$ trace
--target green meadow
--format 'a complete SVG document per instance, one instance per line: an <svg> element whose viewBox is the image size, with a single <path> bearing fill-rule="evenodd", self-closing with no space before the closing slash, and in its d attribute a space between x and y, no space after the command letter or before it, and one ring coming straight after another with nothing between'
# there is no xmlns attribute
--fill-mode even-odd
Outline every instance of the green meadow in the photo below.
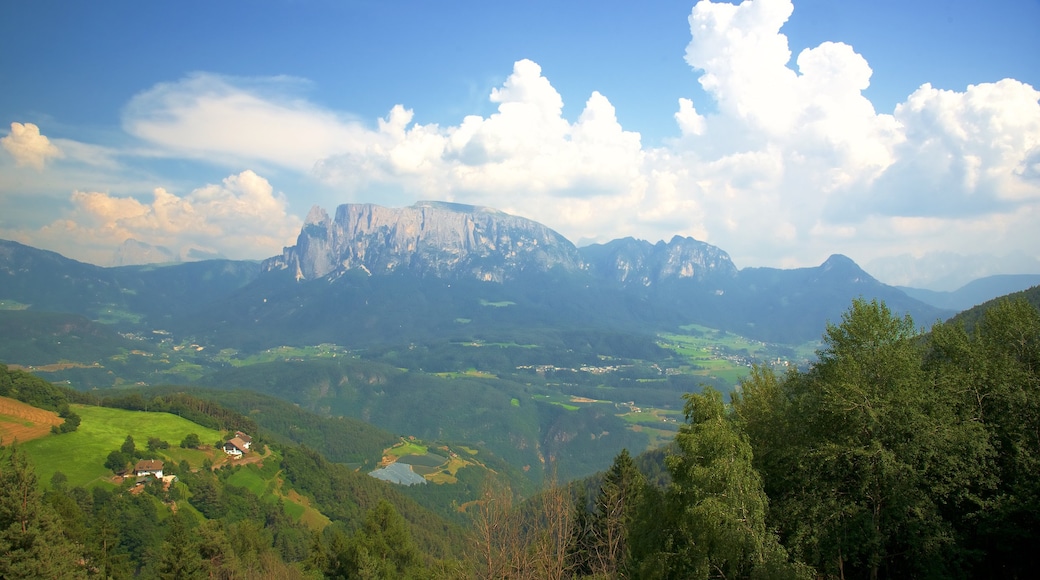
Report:
<svg viewBox="0 0 1040 580"><path fill-rule="evenodd" d="M108 481L112 473L103 466L109 453L119 449L127 435L132 435L138 450L146 451L148 437L157 437L169 443L171 448L159 452L165 461L177 463L185 459L193 466L199 466L207 458L213 458L213 450L180 449L179 443L188 433L197 433L204 444L211 444L224 437L221 432L206 428L176 415L165 413L134 411L73 404L73 408L82 420L80 427L72 433L54 434L27 442L20 447L33 459L40 484L46 485L57 470L67 475L69 486L91 486Z"/></svg>

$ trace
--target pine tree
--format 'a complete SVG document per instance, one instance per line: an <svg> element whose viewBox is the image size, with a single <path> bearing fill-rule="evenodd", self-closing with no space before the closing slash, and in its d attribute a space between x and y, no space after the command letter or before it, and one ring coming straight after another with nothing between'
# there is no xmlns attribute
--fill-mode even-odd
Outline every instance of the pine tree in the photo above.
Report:
<svg viewBox="0 0 1040 580"><path fill-rule="evenodd" d="M595 505L595 512L592 527L594 538L592 553L592 566L595 571L608 577L626 577L625 568L629 555L628 533L632 522L634 510L639 501L645 483L644 478L635 465L627 449L623 449L616 457L612 465L605 475Z"/></svg>
<svg viewBox="0 0 1040 580"><path fill-rule="evenodd" d="M0 449L0 578L11 580L21 578L70 578L85 577L86 572L82 565L83 556L81 547L74 544L67 538L57 516L49 505L43 502L36 476L25 455L13 447Z"/></svg>
<svg viewBox="0 0 1040 580"><path fill-rule="evenodd" d="M194 536L189 530L184 515L176 514L167 519L168 530L162 546L161 557L158 568L158 576L163 579L176 580L187 580L205 577L202 559L199 552L199 547Z"/></svg>

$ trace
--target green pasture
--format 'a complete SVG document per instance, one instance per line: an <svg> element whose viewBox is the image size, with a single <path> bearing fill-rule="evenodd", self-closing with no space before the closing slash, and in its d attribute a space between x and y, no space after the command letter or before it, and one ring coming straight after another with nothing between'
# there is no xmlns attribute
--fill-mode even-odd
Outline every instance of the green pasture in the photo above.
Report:
<svg viewBox="0 0 1040 580"><path fill-rule="evenodd" d="M650 408L643 408L638 412L628 412L619 415L624 421L631 424L656 425L666 424L675 425L684 421L683 412L671 410ZM673 430L678 428L674 426Z"/></svg>
<svg viewBox="0 0 1040 580"><path fill-rule="evenodd" d="M558 396L543 394L534 394L531 398L538 400L562 407L567 410L572 411L578 410L580 407L572 402L570 396Z"/></svg>
<svg viewBox="0 0 1040 580"><path fill-rule="evenodd" d="M26 310L29 306L28 304L24 304L13 300L5 299L0 299L0 310Z"/></svg>
<svg viewBox="0 0 1040 580"><path fill-rule="evenodd" d="M109 305L98 312L97 317L97 321L106 324L130 323L135 325L141 323L142 315L121 309L113 305Z"/></svg>
<svg viewBox="0 0 1040 580"><path fill-rule="evenodd" d="M248 465L237 468L227 480L231 485L245 488L259 497L264 498L270 494L274 494L277 487L277 482L273 479L264 477L260 470L253 465Z"/></svg>
<svg viewBox="0 0 1040 580"><path fill-rule="evenodd" d="M501 301L493 302L482 299L480 301L481 306L488 306L497 308L506 307L510 306L515 305L515 302L509 301Z"/></svg>
<svg viewBox="0 0 1040 580"><path fill-rule="evenodd" d="M73 409L82 419L79 429L71 433L53 434L20 445L33 459L40 484L47 485L56 470L66 474L69 486L90 486L106 480L113 474L103 466L109 453L119 449L128 434L132 435L138 450L146 451L148 437L157 437L169 443L171 448L158 452L165 460L176 464L185 459L193 466L200 466L205 459L213 457L213 451L180 449L179 443L188 433L197 433L204 444L216 442L224 436L221 432L208 429L174 414L125 410L81 405L72 405Z"/></svg>
<svg viewBox="0 0 1040 580"><path fill-rule="evenodd" d="M471 368L463 371L453 371L432 373L443 378L449 378L453 379L462 378L474 378L495 379L500 378L495 374Z"/></svg>
<svg viewBox="0 0 1040 580"><path fill-rule="evenodd" d="M276 362L294 360L306 360L324 358L333 358L352 355L345 349L335 344L323 343L318 345L298 347L290 346L281 346L272 348L240 358L238 351L231 349L223 349L213 359L224 362L236 367L242 367L260 363Z"/></svg>
<svg viewBox="0 0 1040 580"><path fill-rule="evenodd" d="M400 443L384 451L384 454L399 458L408 455L424 455L428 452L428 448L424 445L415 442L402 440Z"/></svg>
<svg viewBox="0 0 1040 580"><path fill-rule="evenodd" d="M274 455L266 457L262 468L257 464L244 465L236 468L234 472L228 479L228 483L235 486L246 488L266 502L274 503L281 499L283 508L288 515L297 521L301 521L316 529L320 529L331 523L327 517L308 505L307 499L286 486L280 471L280 456Z"/></svg>
<svg viewBox="0 0 1040 580"><path fill-rule="evenodd" d="M681 368L685 374L716 377L735 385L748 374L751 364L765 364L769 365L790 363L801 364L813 358L818 342L809 342L798 345L781 345L762 342L728 332L695 325L681 326L684 333L658 333L658 345L671 350L684 359L688 367Z"/></svg>

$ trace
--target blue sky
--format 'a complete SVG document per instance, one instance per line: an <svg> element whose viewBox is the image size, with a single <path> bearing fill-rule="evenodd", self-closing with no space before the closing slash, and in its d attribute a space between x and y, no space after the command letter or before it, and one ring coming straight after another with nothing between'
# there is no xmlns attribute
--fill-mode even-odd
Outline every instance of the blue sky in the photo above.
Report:
<svg viewBox="0 0 1040 580"><path fill-rule="evenodd" d="M0 236L103 265L126 237L184 252L192 248L236 258L265 258L292 243L309 208L358 201L398 206L433 198L490 206L542 221L581 245L629 235L655 241L677 234L693 236L728 250L739 267L819 265L830 253L845 253L887 282L932 285L952 267L978 274L1040 271L1040 103L1040 1L1020 0L988 2L763 0L733 5L685 2L427 2L271 1L70 3L45 1L0 4Z"/></svg>

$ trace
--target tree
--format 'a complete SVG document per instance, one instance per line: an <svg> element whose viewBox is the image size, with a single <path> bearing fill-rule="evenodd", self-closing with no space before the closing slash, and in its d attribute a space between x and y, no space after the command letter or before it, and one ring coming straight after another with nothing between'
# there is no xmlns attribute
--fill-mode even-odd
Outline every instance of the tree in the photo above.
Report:
<svg viewBox="0 0 1040 580"><path fill-rule="evenodd" d="M167 449L169 448L169 442L164 441L157 437L149 437L147 441L147 447L149 451L153 452L158 450Z"/></svg>
<svg viewBox="0 0 1040 580"><path fill-rule="evenodd" d="M117 508L110 502L103 502L95 511L91 523L87 545L87 565L96 575L102 578L128 578L133 576L129 554L120 548L120 531L126 523L120 520Z"/></svg>
<svg viewBox="0 0 1040 580"><path fill-rule="evenodd" d="M566 576L572 563L568 561L568 550L573 533L574 516L573 499L567 488L557 483L554 466L550 471L548 483L530 506L534 508L528 512L526 526L529 537L525 543L529 548L531 559L526 567L535 577L553 580L560 580Z"/></svg>
<svg viewBox="0 0 1040 580"><path fill-rule="evenodd" d="M76 431L81 422L81 419L79 415L72 411L67 403L64 403L59 406L59 416L64 419L64 421L61 426L56 428L57 432L62 433L66 433Z"/></svg>
<svg viewBox="0 0 1040 580"><path fill-rule="evenodd" d="M616 457L612 465L605 475L595 502L595 510L592 523L593 542L590 556L592 560L592 569L597 573L610 577L626 577L625 568L629 558L628 534L633 521L633 514L640 500L645 483L644 478L635 465L627 449L623 449Z"/></svg>
<svg viewBox="0 0 1040 580"><path fill-rule="evenodd" d="M180 446L183 448L188 448L193 449L198 447L201 445L201 441L197 433L190 433L181 441Z"/></svg>
<svg viewBox="0 0 1040 580"><path fill-rule="evenodd" d="M968 505L967 483L985 481L986 443L977 421L972 421L957 387L925 373L923 341L910 318L894 315L882 302L855 300L838 325L829 325L817 361L805 372L791 371L781 378L766 369L754 368L732 401L735 414L753 447L753 463L763 476L763 486L770 498L769 523L777 528L788 550L824 574L842 577L949 575L958 569L962 553L954 544L954 528L947 513Z"/></svg>
<svg viewBox="0 0 1040 580"><path fill-rule="evenodd" d="M161 556L157 572L159 578L174 580L187 580L205 577L202 559L199 552L199 547L194 535L189 531L185 516L179 514L175 514L167 519L167 533L162 545Z"/></svg>
<svg viewBox="0 0 1040 580"><path fill-rule="evenodd" d="M134 441L133 436L128 434L126 438L120 448L120 452L129 458L133 458L136 453L136 446Z"/></svg>
<svg viewBox="0 0 1040 580"><path fill-rule="evenodd" d="M320 543L316 547L309 566L319 569L328 577L387 579L419 578L422 574L422 558L412 539L405 522L389 502L382 500L375 507L367 512L362 527L348 538L335 529L326 547Z"/></svg>
<svg viewBox="0 0 1040 580"><path fill-rule="evenodd" d="M109 469L114 473L118 475L119 474L125 473L130 459L121 451L112 451L107 457L104 466Z"/></svg>
<svg viewBox="0 0 1040 580"><path fill-rule="evenodd" d="M510 559L518 530L512 515L512 494L507 485L498 483L488 476L484 481L480 499L475 503L472 528L475 536L474 541L477 563L477 577L489 580L505 577L510 566Z"/></svg>
<svg viewBox="0 0 1040 580"><path fill-rule="evenodd" d="M1040 556L1034 548L1040 541L1040 483L1035 475L1040 472L1040 311L1023 300L1002 300L984 313L971 336L960 323L933 326L927 368L934 384L956 404L963 425L978 429L964 435L961 477L943 479L938 482L949 490L945 513L957 528L958 539L973 565L972 574L977 577L1025 577L1040 565Z"/></svg>
<svg viewBox="0 0 1040 580"><path fill-rule="evenodd" d="M24 453L12 448L0 448L0 578L10 579L25 578L72 578L85 577L86 573L80 563L83 558L82 550L67 538L53 509L43 501L39 491L36 476Z"/></svg>
<svg viewBox="0 0 1040 580"><path fill-rule="evenodd" d="M677 452L666 459L673 482L662 499L668 514L663 518L646 519L645 514L660 515L644 509L635 532L657 537L656 546L640 543L636 555L638 566L636 576L646 578L692 578L765 576L770 577L808 577L808 568L788 562L787 553L766 525L767 498L763 490L760 476L753 467L751 446L735 420L727 416L720 393L708 387L702 394L686 394L685 412L687 421L676 436ZM658 500L652 493L647 499Z"/></svg>

